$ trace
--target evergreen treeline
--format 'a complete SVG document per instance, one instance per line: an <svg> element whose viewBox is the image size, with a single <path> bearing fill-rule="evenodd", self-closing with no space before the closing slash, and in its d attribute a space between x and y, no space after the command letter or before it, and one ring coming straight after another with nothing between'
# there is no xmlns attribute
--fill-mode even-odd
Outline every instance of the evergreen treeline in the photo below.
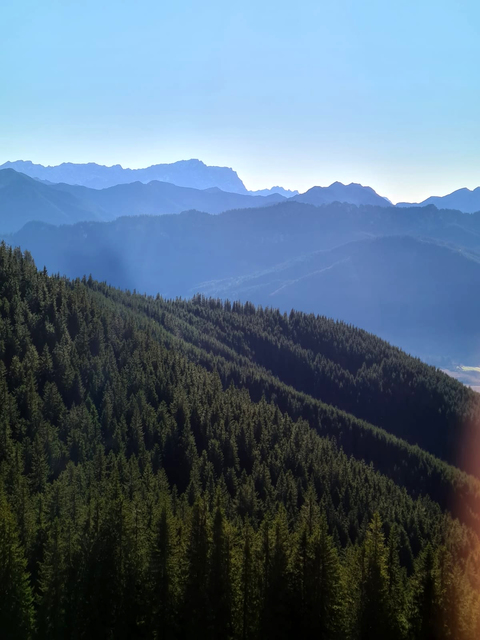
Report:
<svg viewBox="0 0 480 640"><path fill-rule="evenodd" d="M83 281L93 292L101 293L100 302L106 298L116 305L133 311L136 321L164 344L206 368L219 374L225 389L231 384L247 388L254 402L266 398L295 419L303 418L322 435L331 437L347 454L366 461L404 487L414 496L427 494L444 508L449 507L458 516L477 527L480 510L480 484L451 466L444 464L418 447L391 434L398 422L397 411L401 414L405 423L416 425L410 432L414 441L425 430L431 447L445 450L447 459L461 460L458 449L475 448L477 437L478 395L450 377L363 331L319 317L293 312L288 316L275 310L196 297L190 303L180 300L168 301L122 292L90 279ZM334 390L339 405L347 407L354 388L358 405L353 408L355 415L372 409L383 414L382 424L389 432L379 428L299 390L316 371L308 366L312 361L323 362L325 371L322 393ZM317 335L317 342L308 350L297 337L285 339L284 334L296 320L310 328L311 338ZM345 381L355 369L355 361L358 367L353 384L347 385ZM267 360L271 365L270 371L260 365ZM404 399L403 405L395 401L396 394ZM282 364L288 362L296 375ZM343 370L347 361L352 370ZM249 341L255 344L255 350L249 346ZM423 415L423 422L418 420L418 414ZM474 464L471 471L479 473ZM295 386L285 384L285 378ZM365 377L370 383L362 384Z"/></svg>
<svg viewBox="0 0 480 640"><path fill-rule="evenodd" d="M136 296L132 302L121 293L124 302L161 321L168 313L182 332L182 338L237 363L242 357L270 372L282 382L326 403L338 407L415 444L454 464L458 462L462 439L458 437L461 426L480 420L480 397L467 387L365 331L323 317L292 311L288 316L275 309L257 308L248 303L224 303L197 295L190 301L139 300Z"/></svg>
<svg viewBox="0 0 480 640"><path fill-rule="evenodd" d="M415 403L434 429L434 406L416 395L428 388L448 415L464 416L473 397L436 372L360 331L297 313L287 318L274 312L204 300L168 302L124 294L90 280L72 282L37 271L29 254L0 246L0 628L3 638L230 638L473 639L480 637L480 556L475 531L478 482L379 427L398 433L394 407L367 414L360 397L372 403L381 399L382 385L371 372L376 370L393 396L396 376L406 388L418 385L405 402L404 419L415 416ZM356 380L361 369L370 373L371 396L362 382L355 407L347 382L345 395L335 391L346 371ZM317 387L309 387L310 353L336 365ZM471 517L455 521L445 509L449 492L469 505ZM297 357L307 363L295 389L293 372L284 368L284 358ZM437 436L448 438L452 426L439 412ZM343 410L377 422L374 427Z"/></svg>

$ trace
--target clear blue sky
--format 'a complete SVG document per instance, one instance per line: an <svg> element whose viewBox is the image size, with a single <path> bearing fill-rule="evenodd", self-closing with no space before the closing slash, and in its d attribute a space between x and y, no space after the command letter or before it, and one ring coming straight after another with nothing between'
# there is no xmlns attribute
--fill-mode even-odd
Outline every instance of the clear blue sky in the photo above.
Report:
<svg viewBox="0 0 480 640"><path fill-rule="evenodd" d="M92 161L134 167L191 158L234 168L250 189L278 184L303 191L315 184L326 185L335 180L366 183L393 200L416 200L480 184L480 3L473 1L406 0L256 1L117 0L1 0L0 5L0 161L26 159L45 164Z"/></svg>

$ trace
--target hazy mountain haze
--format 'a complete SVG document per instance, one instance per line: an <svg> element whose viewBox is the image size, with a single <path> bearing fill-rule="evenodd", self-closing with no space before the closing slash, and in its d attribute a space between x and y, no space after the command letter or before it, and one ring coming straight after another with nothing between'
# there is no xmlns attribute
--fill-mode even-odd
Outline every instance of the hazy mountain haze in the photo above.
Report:
<svg viewBox="0 0 480 640"><path fill-rule="evenodd" d="M417 205L417 206L434 205L440 209L456 209L468 213L472 213L480 211L480 186L472 190L465 188L459 189L451 193L444 196L432 196ZM409 203L398 203L397 206L415 206Z"/></svg>
<svg viewBox="0 0 480 640"><path fill-rule="evenodd" d="M277 193L264 196L224 192L217 187L202 189L182 187L166 182L152 181L147 184L137 182L122 184L103 189L95 189L79 185L45 182L30 177L10 169L0 169L0 231L7 233L17 231L29 221L37 221L52 224L66 224L84 220L94 220L109 221L123 215L154 215L178 213L187 210L196 209L210 213L217 214L229 209L268 206L285 200L284 196Z"/></svg>
<svg viewBox="0 0 480 640"><path fill-rule="evenodd" d="M358 205L388 206L391 204L387 199L380 196L370 187L365 187L359 184L353 184L345 185L339 182L335 182L328 187L313 187L303 194L296 195L294 199L299 202L310 204L317 206L337 201Z"/></svg>
<svg viewBox="0 0 480 640"><path fill-rule="evenodd" d="M480 286L480 215L437 209L433 206L404 208L334 203L318 206L302 203L291 198L270 206L229 211L218 216L194 211L177 215L123 217L107 223L88 222L58 227L31 222L12 236L3 235L7 242L29 250L40 267L72 277L80 277L91 272L115 286L170 297L190 297L196 293L233 300L239 299L288 311L294 308L343 320L371 331L436 364L480 360L480 335L476 291ZM101 195L119 189L153 187L137 183L94 192ZM119 193L119 200L128 210L128 201ZM69 187L73 192L89 190L84 187Z"/></svg>
<svg viewBox="0 0 480 640"><path fill-rule="evenodd" d="M289 199L293 202L301 202L318 206L339 202L357 205L390 206L390 202L376 193L373 189L357 184L344 185L338 182L326 187L314 187L304 194L294 194L278 187L262 191L260 196L245 190L241 193L226 192L217 186L199 189L154 180L144 183L139 181L122 183L106 188L92 188L77 183L81 181L89 184L122 179L128 180L158 172L158 167L153 167L143 173L128 172L116 167L107 168L94 165L76 165L66 164L54 168L34 166L29 163L10 163L19 168L29 169L36 178L31 178L10 168L0 168L0 182L10 187L3 190L2 206L4 213L0 220L0 232L7 233L19 230L27 221L38 221L54 224L71 223L82 220L97 220L108 221L124 215L156 215L176 213L192 209L217 214L228 210L272 205ZM171 170L162 167L161 171L168 179L198 184L198 175L195 169L199 163L195 160L193 173L189 168L192 162L176 163ZM200 162L200 173L222 185L224 174L242 184L235 172L228 169L219 171ZM52 179L66 178L70 183L57 183L45 179L45 175ZM181 165L180 179L176 178L175 171Z"/></svg>
<svg viewBox="0 0 480 640"><path fill-rule="evenodd" d="M379 193L397 201L421 202L431 195L451 192L460 186L479 187L480 163L478 152L480 124L477 114L480 88L476 82L480 46L476 26L480 20L479 3L413 3L362 3L352 0L330 3L305 2L299 7L277 2L242 2L241 7L216 0L202 5L190 2L183 9L143 0L140 11L130 3L84 1L81 13L75 3L37 2L26 0L22 3L4 2L1 8L2 40L11 63L2 65L3 91L0 109L1 135L0 162L20 158L53 165L67 160L140 167L187 158L200 158L209 165L234 167L249 190L277 184L304 192L316 184L327 185L337 180L371 185Z"/></svg>
<svg viewBox="0 0 480 640"><path fill-rule="evenodd" d="M235 171L226 167L208 167L202 161L193 159L179 161L171 164L155 165L142 169L125 169L118 165L107 167L92 162L85 164L77 164L66 162L56 166L45 166L26 161L18 160L0 165L0 169L11 168L30 176L55 183L75 184L97 189L105 188L125 183L140 182L147 183L154 180L172 183L176 185L198 189L204 189L216 187L229 192L246 194L247 190Z"/></svg>
<svg viewBox="0 0 480 640"><path fill-rule="evenodd" d="M168 164L159 164L140 169L123 168L121 165L105 166L92 162L81 164L66 162L56 166L45 166L22 160L4 162L0 170L8 168L48 183L61 183L84 186L96 189L102 189L118 185L139 182L146 184L154 180L191 188L203 190L217 188L225 192L256 196L266 196L278 194L287 198L294 197L299 201L319 205L335 201L383 206L392 204L391 200L384 196L380 196L370 187L356 183L344 184L337 180L327 187L313 186L303 193L279 186L253 191L247 189L236 171L228 167L209 166L200 160L183 160ZM419 203L398 202L397 206L422 206L433 204L440 208L457 209L464 212L470 213L480 210L480 187L473 190L462 188L444 196L432 196Z"/></svg>

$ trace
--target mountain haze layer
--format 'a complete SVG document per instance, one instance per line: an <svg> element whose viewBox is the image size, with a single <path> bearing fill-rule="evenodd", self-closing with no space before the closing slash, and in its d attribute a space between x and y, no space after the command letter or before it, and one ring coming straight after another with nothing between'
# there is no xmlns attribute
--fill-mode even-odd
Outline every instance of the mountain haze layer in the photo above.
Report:
<svg viewBox="0 0 480 640"><path fill-rule="evenodd" d="M445 196L434 196L430 197L418 204L398 203L397 206L402 207L435 205L438 209L455 209L467 213L472 213L480 211L480 187L478 187L472 191L466 188L459 189Z"/></svg>
<svg viewBox="0 0 480 640"><path fill-rule="evenodd" d="M340 182L336 182L327 187L321 187L317 186L313 187L306 192L293 197L296 201L317 206L334 202L348 203L358 205L387 206L391 205L390 201L380 196L371 188L359 184L353 183L345 185Z"/></svg>
<svg viewBox="0 0 480 640"><path fill-rule="evenodd" d="M289 200L269 207L231 211L215 216L193 211L179 215L123 217L108 223L88 222L62 227L31 223L13 235L4 237L8 243L30 250L40 266L46 265L49 271L77 277L92 273L98 278L119 287L170 297L190 297L198 292L225 299L249 301L287 311L296 308L346 321L371 331L434 363L460 361L475 364L480 358L480 332L476 321L479 311L474 291L480 289L480 216L428 207L420 208L370 207L336 203L317 207Z"/></svg>
<svg viewBox="0 0 480 640"><path fill-rule="evenodd" d="M208 166L200 160L193 159L167 164L159 164L141 169L134 169L124 168L120 165L106 166L93 163L80 164L70 163L65 163L55 166L45 166L22 160L7 162L0 166L0 170L10 168L36 179L51 183L63 183L84 186L97 189L101 189L123 184L135 182L149 183L154 180L197 189L206 189L215 187L227 192L264 196L279 194L288 197L296 195L299 191L293 191L277 186L256 191L248 191L241 180L233 169L225 167Z"/></svg>
<svg viewBox="0 0 480 640"><path fill-rule="evenodd" d="M3 199L0 205L0 232L6 233L15 232L28 222L37 221L52 224L65 224L93 220L109 221L123 215L159 215L177 213L193 209L215 214L234 209L262 207L282 202L287 199L282 193L288 193L288 198L293 202L302 202L319 206L337 201L358 205L371 205L390 206L389 202L367 187L337 183L326 188L315 187L303 194L297 195L277 187L254 194L249 192L237 193L223 191L217 187L198 189L178 186L169 182L151 181L146 184L140 181L125 183L106 188L92 188L76 184L43 182L10 169L1 169L0 174L0 184L10 185L3 193Z"/></svg>
<svg viewBox="0 0 480 640"><path fill-rule="evenodd" d="M199 160L193 159L166 164L159 164L139 169L124 168L120 165L106 166L95 163L65 163L55 166L46 166L22 160L8 161L0 166L0 170L9 168L47 183L62 183L100 189L135 182L147 183L154 181L166 182L180 186L203 190L217 187L222 191L246 195L263 196L278 194L288 198L293 197L302 202L317 205L328 204L335 201L361 205L393 206L389 199L378 195L372 188L355 183L345 185L337 181L326 187L315 186L303 193L278 186L274 186L268 189L249 191L233 168L209 166ZM445 196L432 196L419 203L398 202L395 206L402 207L425 206L432 204L439 208L453 209L468 213L480 211L480 186L472 190L465 188L459 189Z"/></svg>
<svg viewBox="0 0 480 640"><path fill-rule="evenodd" d="M230 209L247 208L255 208L259 206L266 206L284 201L284 197L278 194L263 196L253 196L242 194L225 192L216 187L201 190L185 187L180 187L167 182L152 181L147 184L139 182L118 185L104 189L90 189L86 187L65 184L51 185L51 189L72 194L80 200L88 202L90 206L95 206L105 212L105 219L110 219L126 215L159 215L177 213L188 210L195 209L213 214L218 214Z"/></svg>
<svg viewBox="0 0 480 640"><path fill-rule="evenodd" d="M217 187L225 191L247 194L247 190L235 171L229 168L208 166L199 160L184 160L170 164L160 164L141 169L122 168L120 164L109 167L92 163L83 164L63 163L57 166L45 166L27 161L20 160L0 165L0 169L10 168L35 178L55 183L76 184L98 189L137 181L145 183L155 180L172 183L181 186L199 189Z"/></svg>
<svg viewBox="0 0 480 640"><path fill-rule="evenodd" d="M56 189L51 185L47 185L11 169L0 170L0 230L5 233L10 233L18 230L29 221L36 220L58 225L88 220L106 220L105 212L99 209L94 203L83 201L76 196L65 191Z"/></svg>
<svg viewBox="0 0 480 640"><path fill-rule="evenodd" d="M480 299L471 293L480 290L480 254L474 254L444 245L407 236L385 236L345 244L330 250L307 254L271 268L246 276L202 283L193 288L207 295L224 299L247 301L286 311L296 309L337 319L365 328L430 360L439 362L438 354L475 361L480 360L480 335L477 319L480 315Z"/></svg>
<svg viewBox="0 0 480 640"><path fill-rule="evenodd" d="M275 193L267 196L255 196L221 191L216 187L200 190L187 187L180 187L170 183L154 181L147 184L139 182L118 185L104 189L93 189L77 185L44 183L10 169L2 169L0 173L0 232L9 233L17 231L27 222L36 221L57 225L92 220L110 221L122 215L155 215L177 213L191 209L195 209L216 214L229 209L265 206L286 200L283 196Z"/></svg>

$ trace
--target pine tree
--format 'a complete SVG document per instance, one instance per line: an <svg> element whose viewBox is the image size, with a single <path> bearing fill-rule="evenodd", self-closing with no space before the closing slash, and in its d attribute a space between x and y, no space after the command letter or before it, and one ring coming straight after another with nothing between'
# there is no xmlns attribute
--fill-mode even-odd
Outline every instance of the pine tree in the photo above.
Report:
<svg viewBox="0 0 480 640"><path fill-rule="evenodd" d="M219 498L217 496L217 504L214 515L212 533L212 541L210 559L209 583L210 619L210 637L214 640L226 640L232 636L232 590L231 567L231 545L230 536Z"/></svg>
<svg viewBox="0 0 480 640"><path fill-rule="evenodd" d="M387 637L388 623L388 577L387 556L383 531L379 514L375 513L369 525L363 548L361 602L360 615L358 623L359 635L360 640L382 640Z"/></svg>
<svg viewBox="0 0 480 640"><path fill-rule="evenodd" d="M441 640L445 637L442 627L443 615L442 617L439 573L436 555L433 547L429 544L416 561L415 571L411 581L410 622L412 640Z"/></svg>
<svg viewBox="0 0 480 640"><path fill-rule="evenodd" d="M183 627L183 634L188 640L200 637L207 637L208 627L209 600L208 595L210 535L209 534L208 517L205 503L200 497L193 506L192 510L190 530L187 552L187 575L181 619Z"/></svg>
<svg viewBox="0 0 480 640"><path fill-rule="evenodd" d="M250 640L256 637L258 626L258 612L259 600L258 585L259 577L258 572L257 555L255 545L255 535L248 521L243 528L243 543L240 566L240 616L239 627L242 632L238 634L244 640Z"/></svg>
<svg viewBox="0 0 480 640"><path fill-rule="evenodd" d="M67 575L64 546L60 524L58 518L53 523L46 542L43 561L40 568L39 580L40 590L40 607L41 615L39 619L39 627L40 637L51 640L60 640L65 637L66 623L65 599L67 594L67 587L66 583Z"/></svg>
<svg viewBox="0 0 480 640"><path fill-rule="evenodd" d="M34 630L34 617L33 598L28 575L26 568L27 564L19 539L13 515L5 497L0 490L0 630L3 637L13 640L27 640L31 638Z"/></svg>
<svg viewBox="0 0 480 640"><path fill-rule="evenodd" d="M175 587L173 547L171 517L167 507L163 506L159 517L150 560L151 594L152 636L162 640L169 640L175 636L175 624L176 618L175 603Z"/></svg>
<svg viewBox="0 0 480 640"><path fill-rule="evenodd" d="M337 551L332 538L328 533L326 520L322 518L312 532L310 544L312 552L308 574L307 601L314 635L322 640L332 640L344 637L344 594L342 589L341 568Z"/></svg>
<svg viewBox="0 0 480 640"><path fill-rule="evenodd" d="M399 556L399 537L397 525L395 523L390 530L387 547L388 598L388 604L390 625L396 638L401 638L405 636L407 623L405 615L405 608L406 578L405 573L401 568ZM394 640L394 635L391 639Z"/></svg>
<svg viewBox="0 0 480 640"><path fill-rule="evenodd" d="M290 593L289 557L291 552L286 512L283 505L274 520L269 531L265 530L265 536L263 548L265 572L264 579L264 589L263 608L261 624L261 635L265 638L277 639L288 638L290 634L289 622L291 618Z"/></svg>

